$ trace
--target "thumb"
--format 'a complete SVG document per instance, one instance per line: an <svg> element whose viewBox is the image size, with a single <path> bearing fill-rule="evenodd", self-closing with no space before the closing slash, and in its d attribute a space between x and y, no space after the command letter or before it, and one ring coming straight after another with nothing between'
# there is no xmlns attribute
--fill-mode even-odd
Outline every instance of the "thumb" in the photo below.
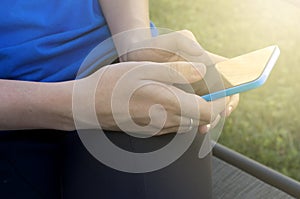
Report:
<svg viewBox="0 0 300 199"><path fill-rule="evenodd" d="M163 63L149 63L149 64L143 71L143 79L153 80L161 82L183 84L196 82L202 80L205 75L206 71L206 67L205 65L201 63L181 62L167 62Z"/></svg>

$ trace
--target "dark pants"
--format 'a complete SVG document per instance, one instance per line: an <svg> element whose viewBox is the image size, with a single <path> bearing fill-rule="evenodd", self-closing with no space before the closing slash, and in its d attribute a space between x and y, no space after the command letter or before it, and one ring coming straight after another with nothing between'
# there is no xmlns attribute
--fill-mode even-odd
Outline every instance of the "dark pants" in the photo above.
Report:
<svg viewBox="0 0 300 199"><path fill-rule="evenodd" d="M0 198L7 199L34 199L38 198L53 199L124 199L198 199L200 198L207 199L211 198L211 154L202 160L198 158L199 149L203 138L201 135L197 135L193 143L184 155L170 165L160 170L154 172L139 174L126 173L115 170L104 165L94 158L84 147L76 133L72 132L48 131L20 131L0 134ZM140 139L131 137L123 133L113 132L105 133L112 141L123 148L131 150L135 149L139 151L150 151L161 147L168 143L172 138L172 134L146 139Z"/></svg>

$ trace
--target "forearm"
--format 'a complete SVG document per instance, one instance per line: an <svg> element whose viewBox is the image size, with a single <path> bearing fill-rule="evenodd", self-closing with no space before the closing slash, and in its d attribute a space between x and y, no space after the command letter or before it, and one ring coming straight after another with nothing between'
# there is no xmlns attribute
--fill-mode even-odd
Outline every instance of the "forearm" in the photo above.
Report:
<svg viewBox="0 0 300 199"><path fill-rule="evenodd" d="M117 49L119 53L124 53L133 43L146 40L151 38L150 24L149 15L149 5L148 0L99 0L102 10L112 35L119 35L113 38Z"/></svg>
<svg viewBox="0 0 300 199"><path fill-rule="evenodd" d="M70 130L74 130L74 123L72 117L72 82L56 83L45 83L8 80L0 80L0 112L1 110L0 119L0 130L36 129L47 129Z"/></svg>
<svg viewBox="0 0 300 199"><path fill-rule="evenodd" d="M110 30L113 35L122 32L129 30L143 28L149 28L150 21L149 18L149 5L148 0L99 0L103 13L109 26Z"/></svg>

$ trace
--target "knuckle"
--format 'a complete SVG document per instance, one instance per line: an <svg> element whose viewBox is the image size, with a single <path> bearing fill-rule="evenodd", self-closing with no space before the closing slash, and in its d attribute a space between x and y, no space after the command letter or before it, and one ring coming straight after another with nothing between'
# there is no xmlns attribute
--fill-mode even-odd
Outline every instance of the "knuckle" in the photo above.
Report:
<svg viewBox="0 0 300 199"><path fill-rule="evenodd" d="M157 101L156 102L162 105L166 110L171 110L169 109L177 108L179 103L176 96L167 85L159 84L160 85L156 85L152 88L156 90L155 95L157 99Z"/></svg>
<svg viewBox="0 0 300 199"><path fill-rule="evenodd" d="M166 99L166 101L168 104L168 105L167 109L172 112L178 112L175 110L179 110L181 108L180 105L179 100L178 102L178 97L176 95L172 94L170 94L170 97Z"/></svg>
<svg viewBox="0 0 300 199"><path fill-rule="evenodd" d="M185 30L181 30L180 33L184 36L190 39L194 39L193 40L195 39L194 35L190 30L184 29Z"/></svg>
<svg viewBox="0 0 300 199"><path fill-rule="evenodd" d="M168 74L171 81L173 81L177 79L179 75L180 67L178 63L176 62L172 62L171 61L170 66L168 69Z"/></svg>
<svg viewBox="0 0 300 199"><path fill-rule="evenodd" d="M179 32L183 34L192 34L192 32L186 29L181 30Z"/></svg>

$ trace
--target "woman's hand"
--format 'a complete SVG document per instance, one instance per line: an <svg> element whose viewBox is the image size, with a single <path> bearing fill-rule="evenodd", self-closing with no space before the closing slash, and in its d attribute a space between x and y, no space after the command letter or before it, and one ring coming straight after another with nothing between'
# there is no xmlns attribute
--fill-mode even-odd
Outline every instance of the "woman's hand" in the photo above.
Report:
<svg viewBox="0 0 300 199"><path fill-rule="evenodd" d="M130 39L131 37L135 37L135 35L144 35L147 30L141 29L137 29L120 34L114 37L114 39L121 61L142 61L165 62L183 61L196 62L200 62L210 66L210 58L206 56L206 52L199 44L194 36L190 31L186 30L177 31L164 34L160 35L156 37L150 37L147 39L135 41L134 39Z"/></svg>
<svg viewBox="0 0 300 199"><path fill-rule="evenodd" d="M83 114L79 122L85 126L90 127L90 120L84 118L85 112L90 107L94 108L102 128L108 130L122 130L127 132L140 133L148 135L157 135L174 132L187 132L191 130L190 126L197 127L200 125L199 130L206 131L201 126L209 124L216 119L218 115L224 111L229 99L225 98L211 102L206 101L197 95L188 93L173 86L174 83L189 83L201 80L205 73L206 69L204 65L199 63L193 64L186 62L169 62L165 63L143 62L126 62L107 66L86 78L79 80L77 89L80 89L79 102L81 107L74 107ZM87 97L92 95L94 98ZM191 118L193 121L191 125Z"/></svg>
<svg viewBox="0 0 300 199"><path fill-rule="evenodd" d="M219 62L227 60L224 56L217 55L205 50L197 41L193 33L187 30L182 30L180 31L172 32L167 34L159 35L159 36L144 40L143 41L139 40L136 42L130 42L130 39L127 39L124 45L119 45L119 51L121 55L120 57L121 61L148 61L161 62L182 61L197 62L202 63L209 67L214 65ZM237 95L230 96L230 102L229 102L225 112L221 115L229 116L232 112L238 105L239 101L239 94L235 94ZM195 92L199 94L202 88L198 88L197 84L198 85L206 86L205 82L199 84L200 83L192 84ZM141 33L141 35L145 35L146 30L141 29L133 31L135 35L136 34ZM124 34L127 35L122 38L130 38L132 32L130 31ZM117 43L122 44L122 41Z"/></svg>

